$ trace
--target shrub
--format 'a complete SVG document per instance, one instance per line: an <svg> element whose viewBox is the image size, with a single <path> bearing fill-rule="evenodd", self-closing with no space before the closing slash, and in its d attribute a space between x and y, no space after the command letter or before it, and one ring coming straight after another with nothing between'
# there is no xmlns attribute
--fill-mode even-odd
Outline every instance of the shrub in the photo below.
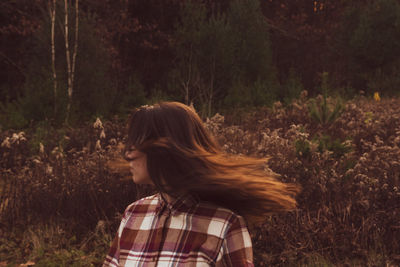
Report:
<svg viewBox="0 0 400 267"><path fill-rule="evenodd" d="M318 123L320 123L324 128L327 124L331 124L340 116L343 109L343 106L339 98L333 103L328 103L328 73L324 72L322 75L322 84L321 88L323 93L322 98L318 97L316 101L312 99L309 107L310 111L310 115L312 119L314 119Z"/></svg>
<svg viewBox="0 0 400 267"><path fill-rule="evenodd" d="M356 86L360 89L367 89L369 94L378 91L383 92L388 95L397 95L400 82L397 72L398 73L400 66L399 56L400 54L400 46L398 40L400 36L400 4L395 0L379 0L377 1L368 1L366 5L359 7L356 3L349 6L344 13L341 29L338 35L341 47L341 51L346 58L347 73L349 73L348 80L352 82L352 86Z"/></svg>
<svg viewBox="0 0 400 267"><path fill-rule="evenodd" d="M269 158L268 165L271 170L280 174L282 180L300 183L304 190L298 198L299 208L296 212L268 217L264 224L252 232L256 261L260 266L269 265L296 265L300 262L307 262L307 257L315 252L333 265L348 264L363 265L386 262L396 264L396 251L400 248L398 224L400 195L398 176L400 172L400 125L398 124L400 111L399 99L384 99L380 103L361 98L350 101L344 106L342 115L331 122L329 128L315 128L313 122L307 118L309 100L296 101L285 109L278 103L272 109L263 109L248 117L246 123L241 126L228 126L220 115L210 120L208 124L213 132L224 145L226 152L255 155ZM298 113L305 115L296 117Z"/></svg>
<svg viewBox="0 0 400 267"><path fill-rule="evenodd" d="M13 101L15 102L11 102L3 104L0 101L0 130L5 129L21 129L27 126L29 122L24 115L24 113L19 102L17 101Z"/></svg>
<svg viewBox="0 0 400 267"><path fill-rule="evenodd" d="M207 120L206 126L216 137L226 152L268 158L268 168L279 175L282 181L299 183L304 189L298 199L298 209L294 212L266 217L264 223L251 231L256 266L311 264L315 261L333 265L398 265L397 255L400 248L399 208L400 196L399 184L400 162L400 100L383 98L379 103L362 97L347 102L340 117L331 123L328 135L325 128L316 128L309 115L309 102L304 91L299 98L286 107L276 102L272 108L263 108L246 115L243 124L233 125L223 116L218 114ZM31 135L23 133L1 132L0 161L1 232L13 239L22 238L17 234L18 224L24 227L37 221L49 221L48 216L69 222L71 237L75 235L79 244L85 243L84 236L105 219L107 227L104 233L90 239L102 244L104 256L107 247L101 240L116 231L119 220L118 213L124 210L125 206L140 196L130 180L125 182L123 175L111 172L104 163L118 156L118 143L123 141L123 123L116 121L102 123L98 121L82 128L66 130L65 134L69 139L61 151L56 145L47 145L42 154L27 157ZM60 261L81 256L79 249L60 252L61 259L46 254L34 253L55 258ZM8 248L1 247L17 257L24 255L21 251L13 249L16 242L7 242ZM12 222L14 230L9 230L7 221Z"/></svg>

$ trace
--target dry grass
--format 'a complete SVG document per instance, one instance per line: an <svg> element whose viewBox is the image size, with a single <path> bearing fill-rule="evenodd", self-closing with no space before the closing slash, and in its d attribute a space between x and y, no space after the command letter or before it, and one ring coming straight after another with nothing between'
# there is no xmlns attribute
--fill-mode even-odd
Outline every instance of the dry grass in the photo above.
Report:
<svg viewBox="0 0 400 267"><path fill-rule="evenodd" d="M243 115L241 125L232 125L233 118L216 116L207 121L207 125L228 153L239 153L261 157L269 157L269 167L285 181L296 182L302 185L303 191L298 199L299 206L296 212L268 217L264 224L252 231L254 246L256 266L381 266L396 266L400 261L400 99L383 99L378 102L363 97L347 102L342 114L333 122L321 124L310 117L310 100L304 93L301 98L285 108L277 102L272 109L263 109ZM134 185L121 174L113 173L105 163L118 155L118 144L123 142L124 127L123 123L98 122L81 129L66 129L62 132L52 131L46 136L44 148L34 143L35 133L20 134L9 132L0 132L0 188L2 233L11 235L7 227L47 222L49 218L61 218L69 222L67 229L81 241L80 246L88 239L88 232L92 233L99 221L106 221L108 226L103 237L115 231L118 220L118 213L129 203L142 196ZM45 239L39 234L31 231L30 237L35 237L35 248ZM90 252L90 242L86 242L85 249ZM334 106L335 100L328 99L328 103Z"/></svg>

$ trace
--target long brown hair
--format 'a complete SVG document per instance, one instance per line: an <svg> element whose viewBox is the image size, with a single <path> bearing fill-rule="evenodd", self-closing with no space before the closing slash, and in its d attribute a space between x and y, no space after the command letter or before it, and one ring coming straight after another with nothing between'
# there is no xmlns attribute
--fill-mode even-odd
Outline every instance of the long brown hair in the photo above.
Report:
<svg viewBox="0 0 400 267"><path fill-rule="evenodd" d="M151 106L144 106L133 111L128 124L128 133L125 150L133 147L147 155L147 167L149 175L158 191L174 196L185 193L190 193L203 200L231 209L246 218L249 222L253 222L264 219L266 215L279 212L291 210L296 207L295 195L300 191L296 185L279 182L274 175L265 171L266 159L259 159L243 156L230 155L224 152L205 128L201 119L192 108L177 102L162 102Z"/></svg>

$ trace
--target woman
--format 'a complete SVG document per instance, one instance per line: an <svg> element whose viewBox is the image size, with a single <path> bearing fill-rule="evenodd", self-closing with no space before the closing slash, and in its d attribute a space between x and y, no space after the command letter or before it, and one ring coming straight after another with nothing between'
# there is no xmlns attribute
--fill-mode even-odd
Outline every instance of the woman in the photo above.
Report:
<svg viewBox="0 0 400 267"><path fill-rule="evenodd" d="M295 209L296 204L294 197L299 189L294 185L281 183L265 172L265 160L228 155L223 152L204 127L201 120L194 110L183 104L175 102L164 102L150 106L143 106L132 113L128 126L128 136L124 152L125 158L129 163L134 182L138 184L152 184L159 193L139 200L128 206L123 217L118 231L103 266L253 266L252 244L246 224L260 222L268 214Z"/></svg>

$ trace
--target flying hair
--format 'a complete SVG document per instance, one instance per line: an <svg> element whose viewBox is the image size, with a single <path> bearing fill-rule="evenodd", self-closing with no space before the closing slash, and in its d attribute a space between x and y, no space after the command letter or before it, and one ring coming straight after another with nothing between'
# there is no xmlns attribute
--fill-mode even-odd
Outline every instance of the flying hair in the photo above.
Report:
<svg viewBox="0 0 400 267"><path fill-rule="evenodd" d="M204 126L202 121L193 108L177 102L163 102L150 106L143 106L133 111L128 123L128 134L124 152L133 148L147 155L147 168L150 177L158 191L173 196L189 193L203 201L207 201L232 210L245 218L250 225L265 220L265 216L296 209L296 202L295 197L300 190L299 186L278 181L277 175L266 171L266 159L261 159L244 156L231 155L224 152Z"/></svg>

